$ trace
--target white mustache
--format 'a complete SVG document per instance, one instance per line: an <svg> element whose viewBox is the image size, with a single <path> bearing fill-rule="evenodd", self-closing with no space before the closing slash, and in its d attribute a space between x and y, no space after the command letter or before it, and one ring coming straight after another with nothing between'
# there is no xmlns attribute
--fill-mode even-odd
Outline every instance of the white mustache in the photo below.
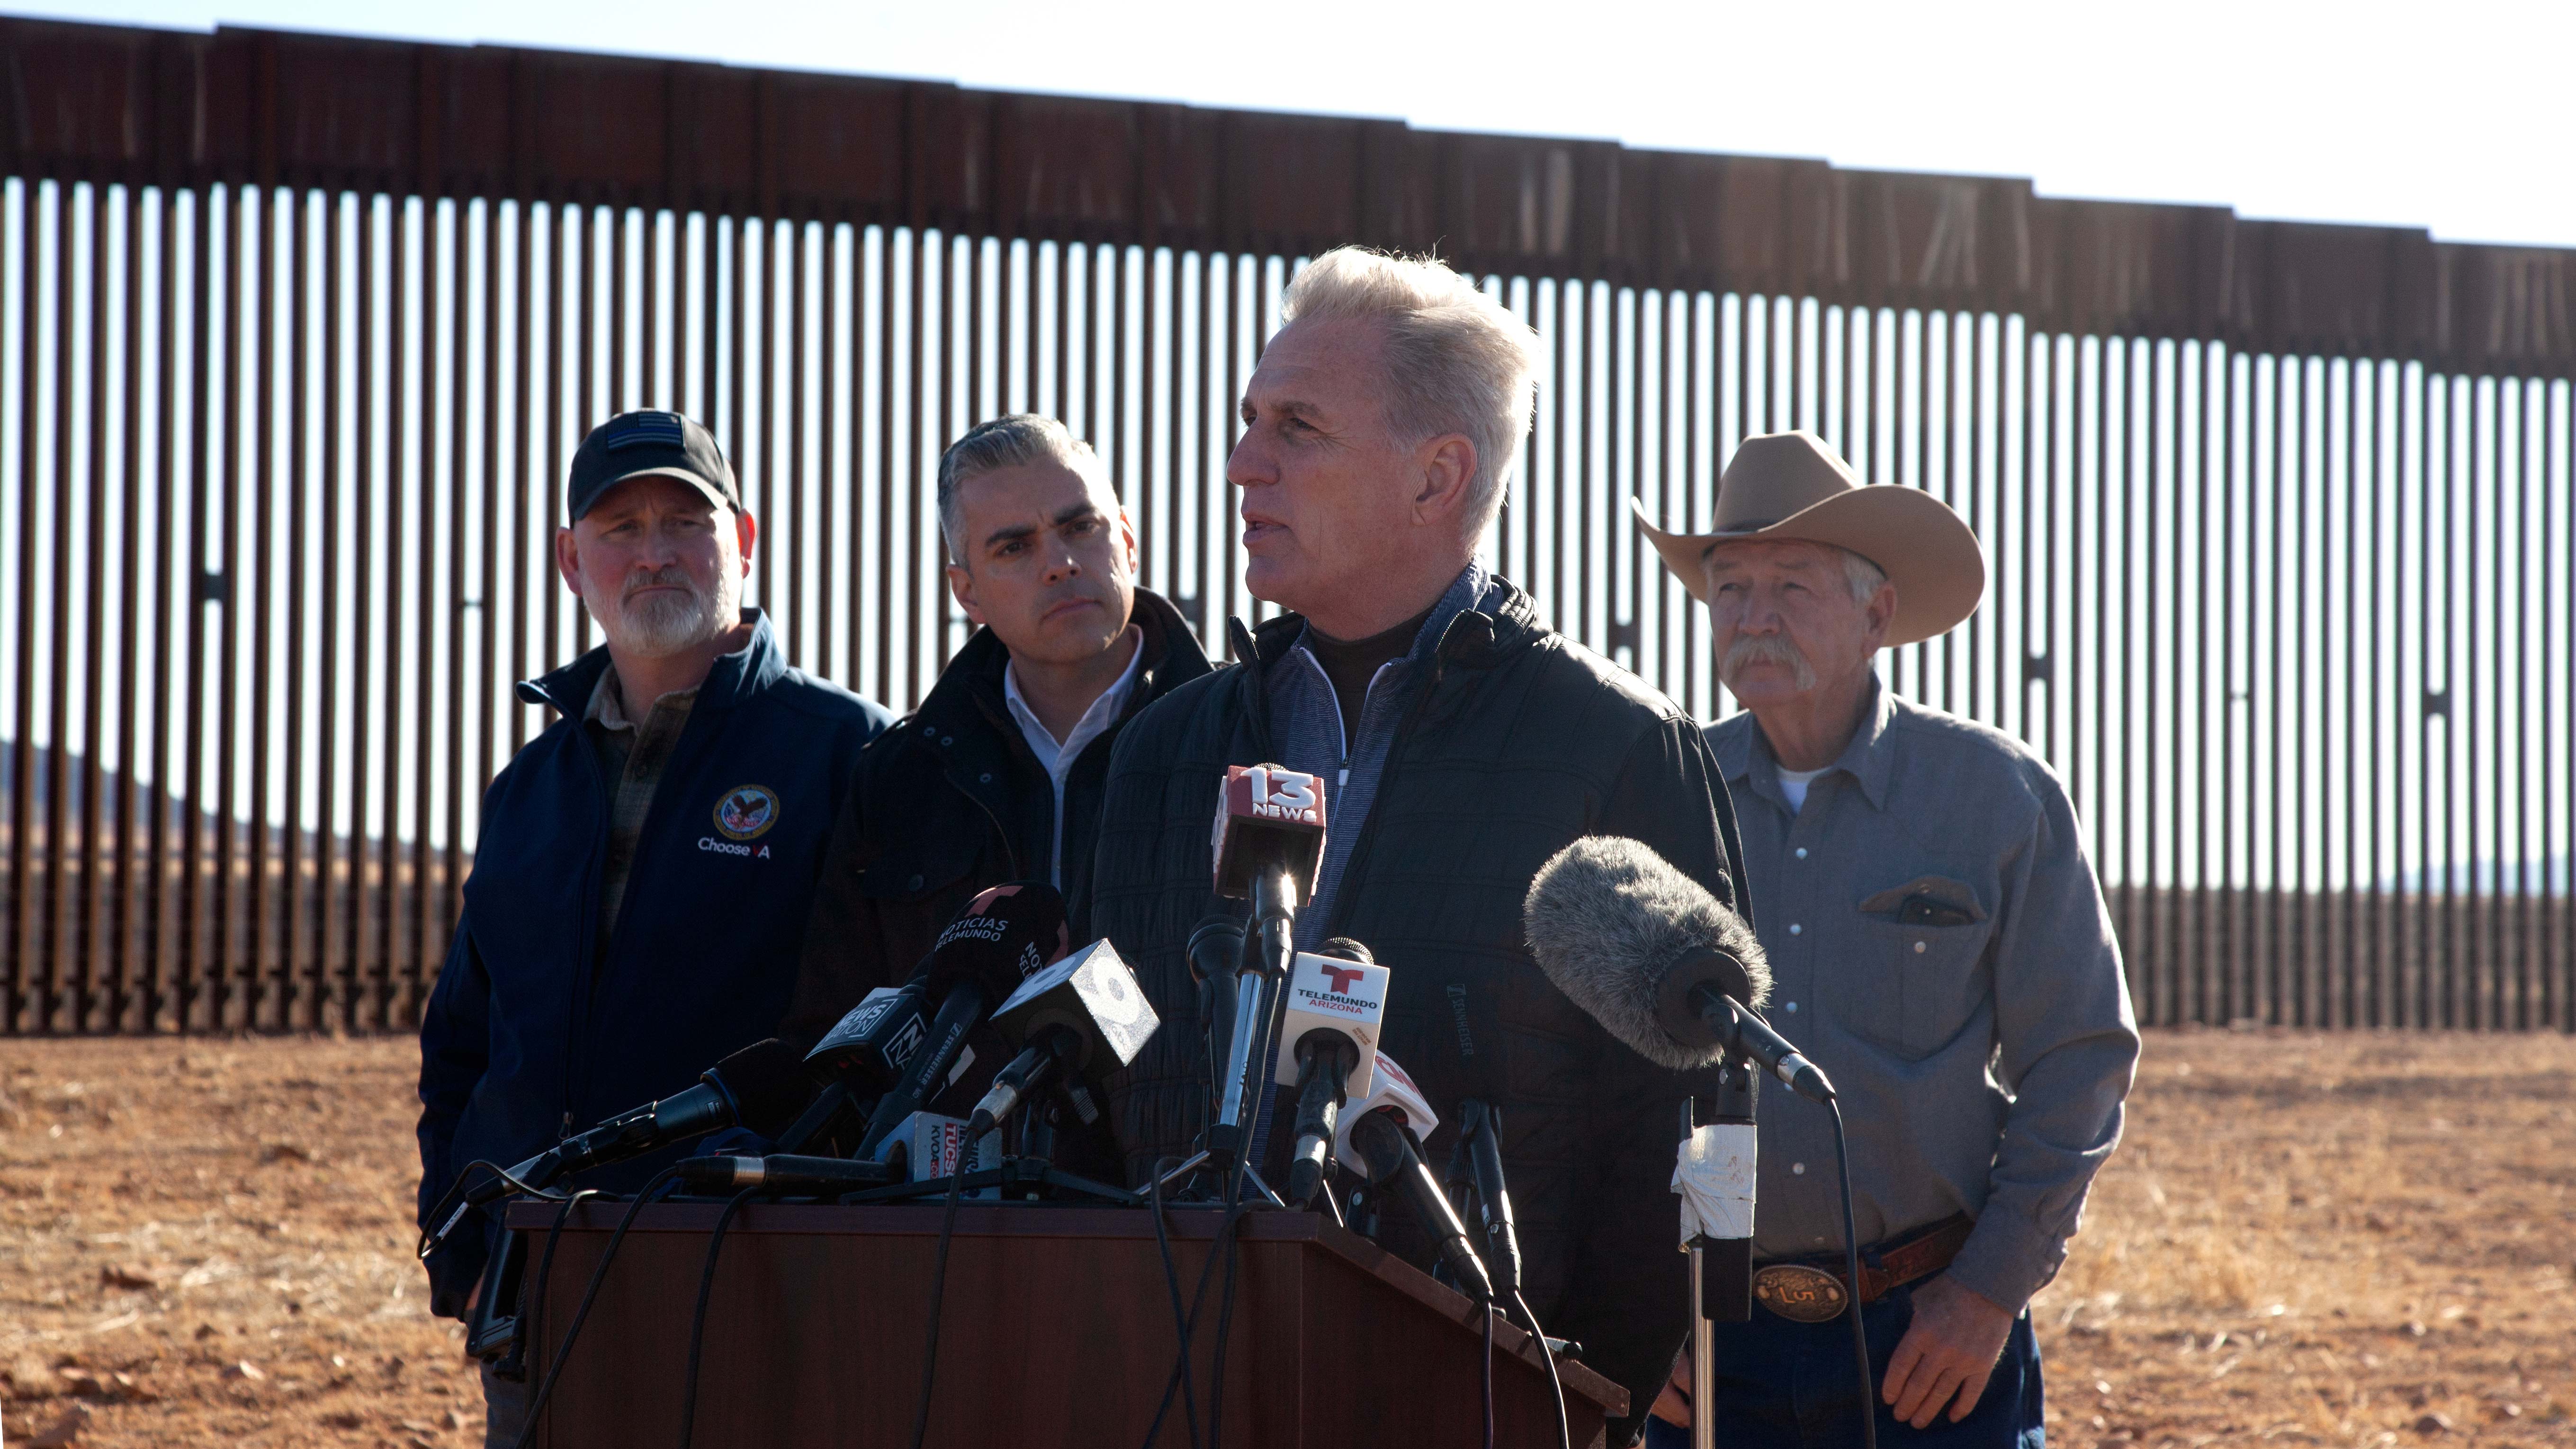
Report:
<svg viewBox="0 0 2576 1449"><path fill-rule="evenodd" d="M1796 646L1783 637L1772 635L1741 635L1730 646L1720 666L1720 679L1731 683L1742 669L1758 663L1780 664L1792 668L1796 687L1802 691L1815 687L1816 676L1810 662Z"/></svg>

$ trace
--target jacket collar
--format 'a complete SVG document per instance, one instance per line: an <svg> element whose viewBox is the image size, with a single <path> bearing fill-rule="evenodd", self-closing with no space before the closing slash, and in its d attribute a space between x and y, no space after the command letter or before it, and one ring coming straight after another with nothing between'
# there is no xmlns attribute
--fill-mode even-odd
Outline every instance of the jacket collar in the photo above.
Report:
<svg viewBox="0 0 2576 1449"><path fill-rule="evenodd" d="M926 728L971 729L979 722L1000 731L1006 741L1020 738L1005 699L1004 681L1009 651L988 627L979 627L954 657L916 711L916 717ZM1141 587L1135 590L1132 620L1141 632L1139 675L1121 715L1121 723L1174 686L1210 671L1208 659L1179 611L1159 593Z"/></svg>
<svg viewBox="0 0 2576 1449"><path fill-rule="evenodd" d="M1436 660L1441 667L1427 671L1435 683L1449 666L1470 670L1490 669L1507 663L1551 633L1526 593L1471 561L1454 581L1418 634L1406 661ZM1251 629L1238 617L1228 618L1228 638L1234 658L1240 663L1239 697L1255 750L1263 757L1275 756L1265 703L1272 667L1303 640L1307 625L1303 615L1285 612Z"/></svg>
<svg viewBox="0 0 2576 1449"><path fill-rule="evenodd" d="M1897 711L1897 699L1873 673L1861 726L1829 769L1850 775L1874 809L1884 810L1894 765L1895 746L1892 727ZM1740 782L1755 794L1787 808L1777 780L1778 761L1760 727L1749 715L1743 728L1715 732L1712 741L1722 775L1732 785Z"/></svg>
<svg viewBox="0 0 2576 1449"><path fill-rule="evenodd" d="M778 682L788 672L769 620L762 610L745 605L741 615L754 625L750 639L743 648L718 656L698 691L695 709L724 709L739 704ZM590 650L568 664L537 679L518 682L514 692L523 703L548 705L564 717L579 720L611 659L605 644Z"/></svg>
<svg viewBox="0 0 2576 1449"><path fill-rule="evenodd" d="M1433 608L1405 659L1412 664L1437 656L1450 663L1477 668L1500 664L1533 644L1549 632L1529 597L1515 586L1470 561ZM1301 614L1283 613L1247 631L1239 619L1228 621L1236 659L1253 666L1256 673L1277 662L1303 641L1308 624Z"/></svg>

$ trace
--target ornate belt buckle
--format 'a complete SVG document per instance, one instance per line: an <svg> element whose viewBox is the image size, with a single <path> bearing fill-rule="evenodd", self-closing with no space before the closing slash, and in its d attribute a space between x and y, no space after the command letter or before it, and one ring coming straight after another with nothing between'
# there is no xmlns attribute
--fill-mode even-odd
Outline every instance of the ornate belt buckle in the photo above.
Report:
<svg viewBox="0 0 2576 1449"><path fill-rule="evenodd" d="M1754 1274L1752 1287L1755 1299L1777 1316L1800 1323L1823 1323L1840 1316L1850 1296L1839 1277L1816 1267L1798 1264L1777 1263L1762 1267Z"/></svg>

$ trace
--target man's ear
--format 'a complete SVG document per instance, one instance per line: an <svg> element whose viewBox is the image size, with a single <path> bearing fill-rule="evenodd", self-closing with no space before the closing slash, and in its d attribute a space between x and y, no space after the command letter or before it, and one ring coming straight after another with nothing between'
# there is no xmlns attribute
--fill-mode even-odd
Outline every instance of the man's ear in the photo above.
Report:
<svg viewBox="0 0 2576 1449"><path fill-rule="evenodd" d="M746 510L736 508L734 514L739 553L747 568L756 546L759 532L756 518Z"/></svg>
<svg viewBox="0 0 2576 1449"><path fill-rule="evenodd" d="M1139 568L1137 533L1130 511L1123 505L1117 509L1115 517L1120 534L1122 551L1128 576L1132 578L1138 576Z"/></svg>
<svg viewBox="0 0 2576 1449"><path fill-rule="evenodd" d="M1892 582L1882 583L1866 608L1867 629L1866 640L1869 649L1873 654L1883 646L1897 608L1897 590Z"/></svg>
<svg viewBox="0 0 2576 1449"><path fill-rule="evenodd" d="M559 574L567 588L578 597L581 593L581 584L578 552L573 527L565 526L557 529L553 542L554 557Z"/></svg>
<svg viewBox="0 0 2576 1449"><path fill-rule="evenodd" d="M983 627L987 621L974 596L974 575L964 567L953 563L945 566L945 574L953 596L974 626Z"/></svg>
<svg viewBox="0 0 2576 1449"><path fill-rule="evenodd" d="M1456 517L1464 512L1477 463L1476 446L1463 435L1451 433L1426 441L1417 453L1420 481L1413 505L1417 522Z"/></svg>

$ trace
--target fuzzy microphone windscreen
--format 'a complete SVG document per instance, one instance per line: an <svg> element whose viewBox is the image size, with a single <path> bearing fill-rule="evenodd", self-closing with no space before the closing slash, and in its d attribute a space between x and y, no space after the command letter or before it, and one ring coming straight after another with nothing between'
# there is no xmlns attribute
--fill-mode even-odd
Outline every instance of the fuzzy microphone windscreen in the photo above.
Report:
<svg viewBox="0 0 2576 1449"><path fill-rule="evenodd" d="M1665 974L1695 950L1712 949L1743 968L1743 979L1712 982L1725 994L1758 1009L1771 991L1767 962L1748 923L1650 848L1632 839L1593 836L1579 839L1550 859L1534 878L1524 906L1525 937L1540 968L1558 988L1615 1036L1654 1063L1681 1071L1716 1063L1721 1050L1679 1040L1658 1018L1658 992Z"/></svg>

